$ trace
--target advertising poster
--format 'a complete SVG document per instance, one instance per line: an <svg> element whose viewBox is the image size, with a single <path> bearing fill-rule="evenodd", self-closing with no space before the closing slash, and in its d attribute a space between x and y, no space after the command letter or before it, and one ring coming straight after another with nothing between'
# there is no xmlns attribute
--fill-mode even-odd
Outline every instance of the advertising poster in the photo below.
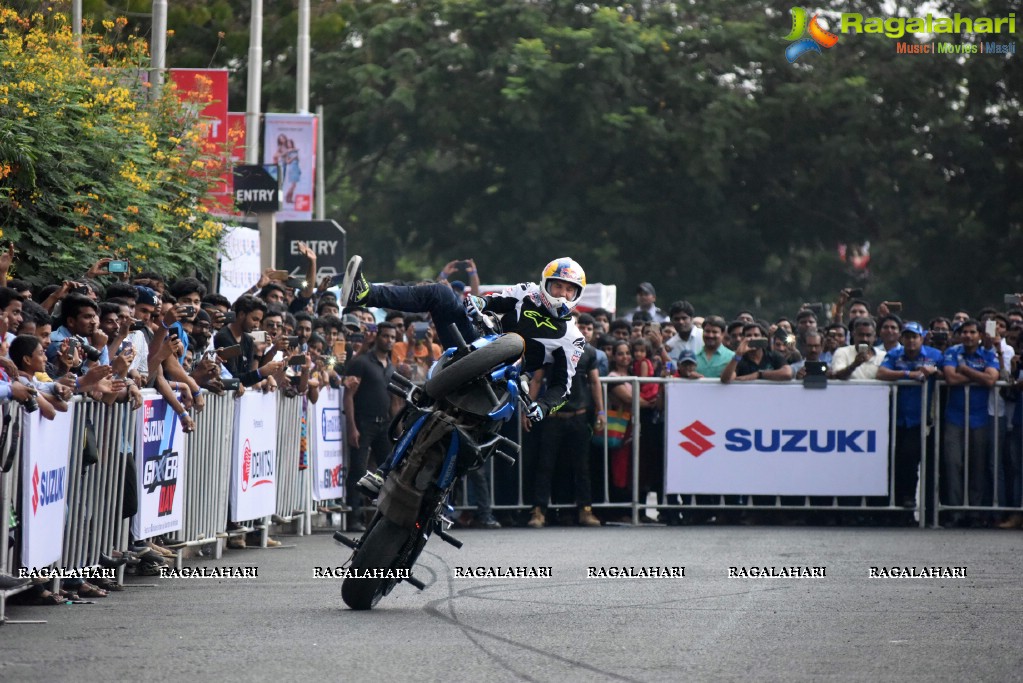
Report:
<svg viewBox="0 0 1023 683"><path fill-rule="evenodd" d="M139 510L132 520L132 532L136 539L144 539L182 529L183 518L185 478L184 473L185 461L184 436L179 418L164 398L146 398L143 404L138 426L135 452L138 487Z"/></svg>

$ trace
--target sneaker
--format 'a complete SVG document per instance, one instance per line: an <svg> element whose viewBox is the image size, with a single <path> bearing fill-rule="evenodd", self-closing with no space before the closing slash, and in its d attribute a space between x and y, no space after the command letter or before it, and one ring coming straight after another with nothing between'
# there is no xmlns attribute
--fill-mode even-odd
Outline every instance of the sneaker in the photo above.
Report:
<svg viewBox="0 0 1023 683"><path fill-rule="evenodd" d="M356 255L349 260L343 279L340 302L343 307L360 305L367 299L370 289L370 285L362 273L361 266L363 257Z"/></svg>
<svg viewBox="0 0 1023 683"><path fill-rule="evenodd" d="M531 512L531 517L527 524L527 526L534 528L543 528L546 523L545 515L544 514L540 507L534 507Z"/></svg>
<svg viewBox="0 0 1023 683"><path fill-rule="evenodd" d="M499 529L503 526L490 514L489 516L476 520L476 525L483 528L488 529Z"/></svg>
<svg viewBox="0 0 1023 683"><path fill-rule="evenodd" d="M601 522L593 513L591 506L585 506L579 511L578 520L581 526L597 527L601 526Z"/></svg>
<svg viewBox="0 0 1023 683"><path fill-rule="evenodd" d="M377 472L367 472L367 473L361 477L357 484L358 489L367 496L372 499L376 499L384 483L384 477Z"/></svg>

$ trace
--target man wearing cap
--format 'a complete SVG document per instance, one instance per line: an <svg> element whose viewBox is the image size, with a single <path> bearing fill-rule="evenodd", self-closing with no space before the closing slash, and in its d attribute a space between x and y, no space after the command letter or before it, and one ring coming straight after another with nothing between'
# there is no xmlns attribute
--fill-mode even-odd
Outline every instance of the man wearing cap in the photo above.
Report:
<svg viewBox="0 0 1023 683"><path fill-rule="evenodd" d="M893 474L896 503L909 508L914 507L918 482L918 468L922 457L921 436L924 415L925 395L924 387L900 385L897 390L896 409L895 461ZM886 381L909 380L925 385L927 396L933 389L933 380L937 374L942 361L942 353L933 348L923 345L924 330L918 322L906 322L898 340L902 343L888 352L877 371L877 379Z"/></svg>
<svg viewBox="0 0 1023 683"><path fill-rule="evenodd" d="M642 311L647 313L651 316L651 320L658 323L666 322L669 318L662 310L656 307L656 293L653 285L649 282L642 282L637 286L636 294L637 308L620 318L631 322L633 315L638 312Z"/></svg>
<svg viewBox="0 0 1023 683"><path fill-rule="evenodd" d="M680 354L678 361L681 375L681 365L686 354L692 354L695 364L693 371L689 376L695 378L720 378L725 368L731 361L735 355L733 351L725 347L723 343L727 323L722 317L712 315L705 319L703 329L703 348L694 354L690 351L686 350Z"/></svg>

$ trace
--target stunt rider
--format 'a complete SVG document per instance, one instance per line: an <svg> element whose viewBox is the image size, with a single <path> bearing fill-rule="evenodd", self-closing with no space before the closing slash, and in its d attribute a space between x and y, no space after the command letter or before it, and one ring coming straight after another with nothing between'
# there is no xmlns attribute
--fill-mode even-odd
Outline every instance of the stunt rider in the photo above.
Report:
<svg viewBox="0 0 1023 683"><path fill-rule="evenodd" d="M541 398L530 403L526 415L532 422L538 422L559 409L566 402L576 366L583 352L585 341L570 315L581 297L586 284L585 273L578 263L568 257L552 260L543 269L540 284L522 283L508 287L499 294L485 297L467 296L463 304L452 289L443 284L404 286L371 285L363 275L361 256L353 256L347 265L341 291L341 300L345 306L381 307L408 312L429 312L436 326L443 347L456 347L456 341L448 332L448 325L454 323L468 344L478 337L472 321L488 311L498 314L504 332L515 333L524 338L523 372L532 373L549 363L546 392Z"/></svg>

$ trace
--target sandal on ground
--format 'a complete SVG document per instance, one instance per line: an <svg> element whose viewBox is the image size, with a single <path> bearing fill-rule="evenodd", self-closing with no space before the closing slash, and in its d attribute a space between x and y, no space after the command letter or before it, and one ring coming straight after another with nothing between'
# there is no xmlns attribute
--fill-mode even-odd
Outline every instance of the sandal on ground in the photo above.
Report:
<svg viewBox="0 0 1023 683"><path fill-rule="evenodd" d="M124 591L124 587L111 580L103 578L99 578L97 579L93 579L92 583L98 588L109 592L113 591L115 592Z"/></svg>
<svg viewBox="0 0 1023 683"><path fill-rule="evenodd" d="M47 590L42 591L34 591L26 592L16 596L12 602L23 605L32 606L45 606L64 605L66 600L62 595L51 592Z"/></svg>
<svg viewBox="0 0 1023 683"><path fill-rule="evenodd" d="M89 583L85 583L78 587L78 593L79 597L106 597L106 591Z"/></svg>

